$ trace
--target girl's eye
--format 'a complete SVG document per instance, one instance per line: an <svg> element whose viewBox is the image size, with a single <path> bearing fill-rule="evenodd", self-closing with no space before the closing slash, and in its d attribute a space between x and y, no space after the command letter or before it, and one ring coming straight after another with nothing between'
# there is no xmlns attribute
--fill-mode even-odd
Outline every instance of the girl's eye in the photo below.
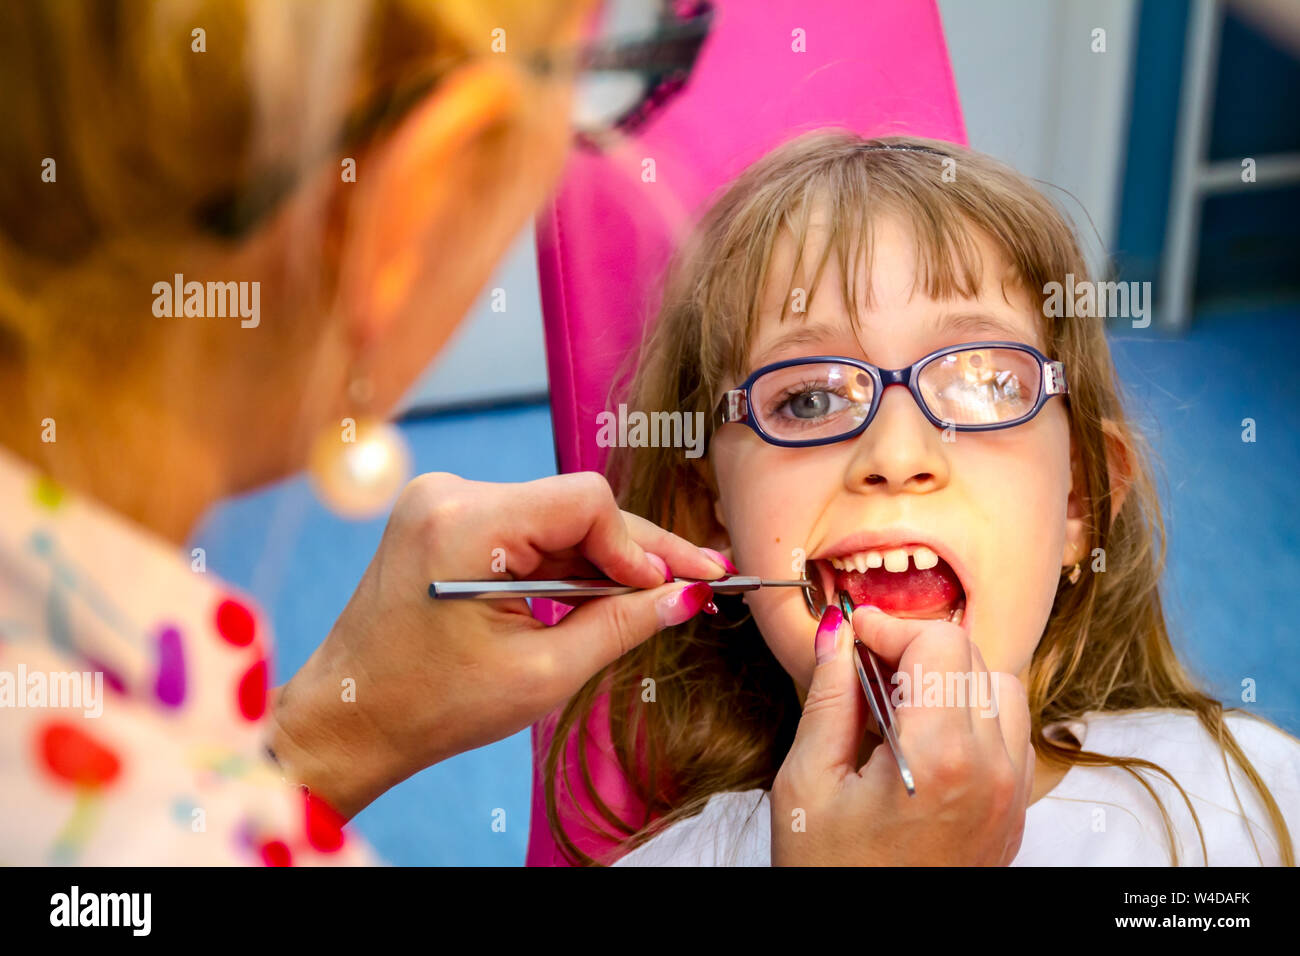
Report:
<svg viewBox="0 0 1300 956"><path fill-rule="evenodd" d="M844 396L823 387L805 387L788 393L775 402L775 413L805 421L816 420L841 411L850 404Z"/></svg>

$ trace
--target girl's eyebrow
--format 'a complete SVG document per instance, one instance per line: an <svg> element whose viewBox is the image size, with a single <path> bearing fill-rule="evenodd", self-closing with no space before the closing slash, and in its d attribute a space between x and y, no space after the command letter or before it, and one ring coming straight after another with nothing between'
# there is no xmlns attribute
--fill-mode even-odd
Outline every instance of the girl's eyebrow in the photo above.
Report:
<svg viewBox="0 0 1300 956"><path fill-rule="evenodd" d="M792 346L814 344L826 342L842 332L841 331L822 324L797 326L778 338L753 359L752 364L755 368L768 364L767 359L774 354Z"/></svg>
<svg viewBox="0 0 1300 956"><path fill-rule="evenodd" d="M953 313L942 313L933 321L932 326L935 334L951 333L968 335L987 336L1014 341L1032 341L1034 336L1026 337L1025 330L1018 328L1010 321L990 313L974 311L964 311ZM824 343L841 334L843 330L822 324L799 325L778 338L752 359L751 369L758 368L769 363L771 357L790 347Z"/></svg>
<svg viewBox="0 0 1300 956"><path fill-rule="evenodd" d="M989 313L968 311L962 312L941 314L933 325L936 332L947 332L964 334L993 335L999 338L1017 341L1024 339L1026 331L1016 327L1007 320Z"/></svg>

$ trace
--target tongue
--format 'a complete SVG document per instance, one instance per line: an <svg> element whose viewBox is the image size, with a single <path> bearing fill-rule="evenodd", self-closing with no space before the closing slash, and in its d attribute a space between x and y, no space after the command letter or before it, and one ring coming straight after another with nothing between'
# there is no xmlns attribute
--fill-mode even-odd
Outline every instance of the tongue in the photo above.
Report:
<svg viewBox="0 0 1300 956"><path fill-rule="evenodd" d="M965 595L960 583L950 566L941 559L937 566L922 571L910 566L906 572L890 572L882 567L860 571L835 570L834 579L837 590L847 592L855 606L867 604L874 605L888 613L899 613L920 617L942 617L952 610Z"/></svg>

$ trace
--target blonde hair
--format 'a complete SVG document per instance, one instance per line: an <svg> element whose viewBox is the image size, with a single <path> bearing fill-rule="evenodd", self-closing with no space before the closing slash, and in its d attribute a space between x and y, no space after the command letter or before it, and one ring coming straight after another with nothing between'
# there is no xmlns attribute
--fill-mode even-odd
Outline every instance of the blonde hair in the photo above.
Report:
<svg viewBox="0 0 1300 956"><path fill-rule="evenodd" d="M843 300L856 323L855 279L860 261L868 263L871 222L884 213L900 214L914 226L918 258L918 286L934 298L978 294L981 269L973 233L984 233L1011 264L1011 280L1042 310L1045 284L1071 273L1083 280L1089 271L1069 222L1029 181L1003 164L952 144L902 136L866 142L852 133L825 130L790 141L755 164L722 194L671 267L662 302L626 396L629 407L711 413L714 397L741 378L778 238L789 232L801 261L812 211L821 199L830 212L829 239L812 271L814 287L832 253L839 258ZM1192 712L1226 755L1231 755L1260 796L1278 836L1283 863L1295 865L1293 843L1276 802L1226 724L1223 704L1198 689L1169 644L1159 587L1164 558L1164 529L1145 444L1126 418L1102 325L1096 320L1044 319L1048 354L1070 369L1069 421L1073 441L1080 452L1088 537L1085 553L1104 548L1108 570L1060 588L1030 668L1027 690L1037 759L1057 767L1113 765L1133 775L1157 801L1177 866L1177 842L1168 812L1141 770L1164 774L1191 809L1205 856L1205 840L1191 800L1170 773L1150 761L1074 749L1044 735L1044 726L1091 712L1173 708ZM548 819L557 844L572 863L598 863L579 849L560 821L560 801L577 805L575 783L560 767L571 737L577 736L582 784L600 819L584 814L585 824L615 844L615 856L701 808L712 793L770 787L793 738L801 707L792 682L769 651L751 618L735 605L728 621L702 617L660 633L591 679L560 711L544 769ZM669 448L613 450L608 470L622 506L698 542L711 530L710 508L716 494L708 472ZM598 698L607 691L615 757L646 813L638 819L622 819L596 794L587 762L587 726ZM1132 470L1131 485L1112 523L1107 436L1121 445ZM673 687L648 708L638 703L646 675ZM955 160L959 175L949 183L938 174L947 159ZM861 149L870 145L909 145L937 152Z"/></svg>
<svg viewBox="0 0 1300 956"><path fill-rule="evenodd" d="M0 366L43 369L72 350L126 374L131 363L151 360L167 324L147 321L151 284L230 253L236 243L207 226L208 209L215 198L256 199L258 190L339 167L338 145L350 114L431 67L489 51L495 29L508 31L512 50L549 38L565 14L561 3L508 0L104 0L92 3L15 0L0 7L0 121L6 132L0 139ZM320 289L301 281L293 290L297 317L318 313L331 296L327 229L313 227L266 269L270 274L307 275ZM314 227L345 213L346 198L319 212ZM315 324L301 321L276 333L308 338ZM41 180L47 161L53 161L54 183Z"/></svg>

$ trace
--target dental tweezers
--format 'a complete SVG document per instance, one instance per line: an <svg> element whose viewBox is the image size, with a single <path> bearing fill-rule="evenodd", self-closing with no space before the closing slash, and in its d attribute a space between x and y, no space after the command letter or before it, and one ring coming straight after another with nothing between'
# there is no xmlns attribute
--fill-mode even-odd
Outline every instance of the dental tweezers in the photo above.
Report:
<svg viewBox="0 0 1300 956"><path fill-rule="evenodd" d="M868 647L855 637L854 661L862 688L866 696L874 719L882 735L890 747L898 766L905 787L910 797L916 793L913 775L901 749L894 720L894 710L889 698L877 655ZM839 603L845 622L850 624L854 608L847 594L842 592L839 596ZM874 679L874 687L863 664L861 655L857 651L858 647L864 650Z"/></svg>
<svg viewBox="0 0 1300 956"><path fill-rule="evenodd" d="M595 597L620 595L646 589L621 584L607 579L564 579L560 580L508 581L491 580L473 581L433 581L428 588L430 596L437 599L471 599L486 600L530 597L534 598ZM764 587L794 587L807 588L811 586L807 580L767 580L754 576L733 575L705 581L715 593L730 594L752 591ZM695 579L679 578L678 581L691 581Z"/></svg>

